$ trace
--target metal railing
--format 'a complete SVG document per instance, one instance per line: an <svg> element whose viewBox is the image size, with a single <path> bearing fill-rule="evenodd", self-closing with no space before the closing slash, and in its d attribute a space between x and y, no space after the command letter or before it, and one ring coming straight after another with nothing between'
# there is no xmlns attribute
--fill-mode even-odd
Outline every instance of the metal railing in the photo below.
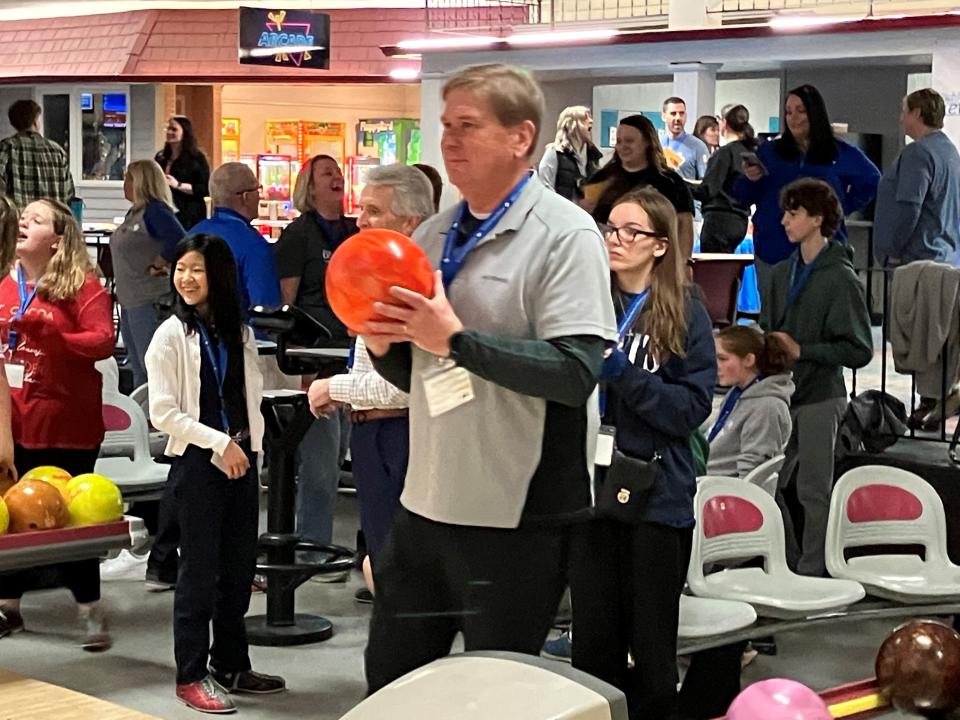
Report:
<svg viewBox="0 0 960 720"><path fill-rule="evenodd" d="M517 26L550 26L574 24L618 23L626 21L661 26L666 25L670 0L425 0L425 17L427 30L434 32L495 32L508 31Z"/></svg>
<svg viewBox="0 0 960 720"><path fill-rule="evenodd" d="M846 15L879 16L890 14L915 14L955 9L956 5L946 0L706 0L708 13L725 14L753 14L767 16L798 11L816 13Z"/></svg>

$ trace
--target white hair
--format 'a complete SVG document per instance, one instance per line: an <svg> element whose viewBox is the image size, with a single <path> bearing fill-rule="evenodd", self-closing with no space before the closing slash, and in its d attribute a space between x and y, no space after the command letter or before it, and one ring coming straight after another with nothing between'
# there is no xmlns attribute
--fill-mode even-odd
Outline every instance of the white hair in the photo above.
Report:
<svg viewBox="0 0 960 720"><path fill-rule="evenodd" d="M222 207L231 206L237 193L246 190L252 190L251 181L255 187L258 181L249 167L242 163L236 162L229 162L221 165L215 169L210 178L209 189L211 199L214 206Z"/></svg>
<svg viewBox="0 0 960 720"><path fill-rule="evenodd" d="M414 167L398 163L372 168L367 176L366 186L386 186L394 188L391 212L400 217L414 217L422 220L434 214L433 187L428 177L420 170Z"/></svg>

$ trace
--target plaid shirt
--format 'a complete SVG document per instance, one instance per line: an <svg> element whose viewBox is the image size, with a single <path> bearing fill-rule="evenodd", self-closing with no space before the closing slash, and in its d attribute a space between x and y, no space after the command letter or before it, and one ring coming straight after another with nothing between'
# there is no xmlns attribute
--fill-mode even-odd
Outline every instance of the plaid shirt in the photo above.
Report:
<svg viewBox="0 0 960 720"><path fill-rule="evenodd" d="M408 408L409 395L395 387L377 373L368 354L362 337L357 337L354 352L354 363L348 374L336 375L330 378L329 392L331 399L351 405L353 410Z"/></svg>
<svg viewBox="0 0 960 720"><path fill-rule="evenodd" d="M21 209L34 200L47 197L57 199L65 203L74 197L75 189L66 152L58 144L29 129L0 141L0 192L13 200Z"/></svg>

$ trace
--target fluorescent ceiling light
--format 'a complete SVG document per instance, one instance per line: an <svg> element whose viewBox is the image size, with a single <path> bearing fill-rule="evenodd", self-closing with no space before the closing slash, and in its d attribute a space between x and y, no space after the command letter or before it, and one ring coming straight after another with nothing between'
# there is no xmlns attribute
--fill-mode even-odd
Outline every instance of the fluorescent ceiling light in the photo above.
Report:
<svg viewBox="0 0 960 720"><path fill-rule="evenodd" d="M404 68L395 68L390 71L389 74L392 79L399 80L417 80L420 76L420 72L418 69L410 67L406 67Z"/></svg>
<svg viewBox="0 0 960 720"><path fill-rule="evenodd" d="M402 50L421 51L455 49L464 49L488 46L493 43L502 42L502 38L490 36L460 36L462 37L428 38L399 41L396 46Z"/></svg>
<svg viewBox="0 0 960 720"><path fill-rule="evenodd" d="M618 30L610 28L600 29L572 31L562 31L514 34L503 39L510 45L529 45L552 44L561 45L569 43L585 42L609 39L619 34Z"/></svg>
<svg viewBox="0 0 960 720"><path fill-rule="evenodd" d="M855 22L863 20L864 16L841 16L819 15L814 16L808 15L804 16L800 15L782 15L771 19L768 24L771 28L784 30L799 29L845 23Z"/></svg>

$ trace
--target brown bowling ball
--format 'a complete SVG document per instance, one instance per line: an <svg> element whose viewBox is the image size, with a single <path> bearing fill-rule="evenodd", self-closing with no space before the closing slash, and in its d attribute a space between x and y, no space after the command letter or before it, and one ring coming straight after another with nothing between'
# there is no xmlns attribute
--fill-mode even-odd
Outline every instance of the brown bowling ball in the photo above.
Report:
<svg viewBox="0 0 960 720"><path fill-rule="evenodd" d="M39 480L27 480L16 483L3 496L10 515L9 533L19 533L60 528L65 526L69 518L66 502L55 486Z"/></svg>
<svg viewBox="0 0 960 720"><path fill-rule="evenodd" d="M875 670L881 692L895 708L907 712L930 716L960 708L960 635L952 628L934 620L914 620L895 629L881 645L876 659Z"/></svg>

